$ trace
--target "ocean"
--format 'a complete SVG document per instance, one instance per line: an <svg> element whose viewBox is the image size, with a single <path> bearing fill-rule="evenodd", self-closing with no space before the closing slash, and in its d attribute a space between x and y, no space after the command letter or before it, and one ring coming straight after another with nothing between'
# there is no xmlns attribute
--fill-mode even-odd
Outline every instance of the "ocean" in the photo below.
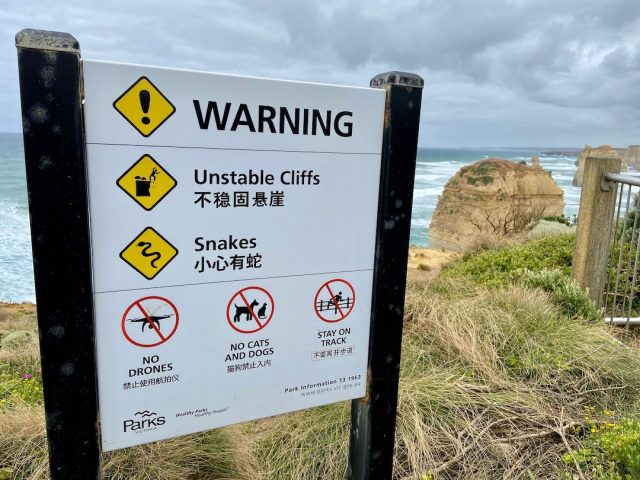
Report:
<svg viewBox="0 0 640 480"><path fill-rule="evenodd" d="M575 170L576 155L562 153L564 149L525 148L461 149L427 149L419 149L417 162L412 219L411 244L428 247L428 227L439 196L449 178L463 166L485 158L495 157L530 163L532 155L539 154L543 168L551 171L554 179L565 190L566 216L577 214L580 194L580 189L571 186ZM4 173L0 178L0 302L35 302L26 185L21 134L0 133L0 171Z"/></svg>

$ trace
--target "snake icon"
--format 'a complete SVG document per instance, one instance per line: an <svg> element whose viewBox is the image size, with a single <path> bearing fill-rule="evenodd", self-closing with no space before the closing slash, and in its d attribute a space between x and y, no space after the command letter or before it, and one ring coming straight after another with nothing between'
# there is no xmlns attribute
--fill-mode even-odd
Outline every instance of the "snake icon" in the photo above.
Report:
<svg viewBox="0 0 640 480"><path fill-rule="evenodd" d="M155 257L149 262L153 268L158 268L155 264L161 257L160 253L156 251L152 252L149 252L149 248L153 245L149 242L141 242L136 243L138 247L142 247L141 254L145 257Z"/></svg>

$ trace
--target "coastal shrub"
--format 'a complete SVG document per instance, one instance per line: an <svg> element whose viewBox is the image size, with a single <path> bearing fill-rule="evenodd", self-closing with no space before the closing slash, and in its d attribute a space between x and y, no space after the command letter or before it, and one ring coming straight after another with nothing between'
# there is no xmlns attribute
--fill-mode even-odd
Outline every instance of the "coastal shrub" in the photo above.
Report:
<svg viewBox="0 0 640 480"><path fill-rule="evenodd" d="M467 220L482 233L489 233L495 236L502 237L509 237L530 230L542 219L545 209L544 205L511 205L507 208L497 208L483 211L480 216L470 215Z"/></svg>
<svg viewBox="0 0 640 480"><path fill-rule="evenodd" d="M562 235L575 235L576 231L576 226L569 227L560 223L554 222L550 222L546 220L540 220L532 229L522 235L521 240L526 242L527 241L538 240L542 238L559 236Z"/></svg>
<svg viewBox="0 0 640 480"><path fill-rule="evenodd" d="M491 184L494 180L495 179L491 176L487 175L487 176L476 177L472 177L472 176L467 177L467 183L474 186L479 186L477 185L481 184L485 186Z"/></svg>
<svg viewBox="0 0 640 480"><path fill-rule="evenodd" d="M20 346L29 343L31 339L35 334L31 332L27 331L13 331L3 335L0 341L0 348L5 348L15 346Z"/></svg>
<svg viewBox="0 0 640 480"><path fill-rule="evenodd" d="M556 215L552 216L546 216L542 219L546 221L559 223L563 225L570 226L576 225L577 221L577 215L573 215L572 217L567 217L564 215Z"/></svg>
<svg viewBox="0 0 640 480"><path fill-rule="evenodd" d="M35 376L25 372L12 370L2 366L0 369L0 410L7 408L20 403L39 404L43 402L42 380L39 374Z"/></svg>
<svg viewBox="0 0 640 480"><path fill-rule="evenodd" d="M575 234L576 230L576 226L568 226L562 223L545 220L541 220L529 231L525 232L525 234L521 236L521 240L528 241L536 240L552 236L557 236Z"/></svg>
<svg viewBox="0 0 640 480"><path fill-rule="evenodd" d="M531 288L539 288L550 294L554 302L561 307L564 314L572 318L583 318L589 321L602 321L603 317L601 312L580 286L564 272L558 269L544 270L536 272L528 270L524 271L521 281L522 285Z"/></svg>
<svg viewBox="0 0 640 480"><path fill-rule="evenodd" d="M575 245L575 235L563 235L532 241L522 245L517 245L483 251L476 254L465 255L461 261L449 265L442 270L441 277L465 279L477 284L492 288L505 287L520 279L526 271L539 271L547 269L556 269L565 274L570 275L572 258Z"/></svg>
<svg viewBox="0 0 640 480"><path fill-rule="evenodd" d="M479 232L475 238L472 245L467 249L465 251L463 258L468 258L473 255L488 250L495 250L515 245L516 243L515 239L511 237L498 236L485 232Z"/></svg>
<svg viewBox="0 0 640 480"><path fill-rule="evenodd" d="M600 415L594 415L596 409L587 407L588 414L585 418L585 427L586 436L581 447L575 451L564 455L563 460L571 468L565 472L562 479L571 480L579 467L582 473L587 473L590 478L598 480L635 480L640 479L640 423L637 419L627 418L618 419L612 418L614 413L610 411L601 412Z"/></svg>
<svg viewBox="0 0 640 480"><path fill-rule="evenodd" d="M496 170L500 168L498 164L494 162L480 162L462 168L462 172L467 172L468 170L475 175L482 176L492 176Z"/></svg>

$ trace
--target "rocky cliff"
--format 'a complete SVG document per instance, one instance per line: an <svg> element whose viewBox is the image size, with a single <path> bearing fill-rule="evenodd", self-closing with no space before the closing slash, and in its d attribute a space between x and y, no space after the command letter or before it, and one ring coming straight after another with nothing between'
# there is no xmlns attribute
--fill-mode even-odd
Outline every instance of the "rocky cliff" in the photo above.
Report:
<svg viewBox="0 0 640 480"><path fill-rule="evenodd" d="M632 167L637 170L640 170L640 145L631 145L626 149L624 154L623 161L630 167Z"/></svg>
<svg viewBox="0 0 640 480"><path fill-rule="evenodd" d="M584 173L584 166L585 160L588 156L606 158L611 157L619 157L618 151L614 148L608 145L603 145L596 148L590 147L589 145L585 145L576 162L578 168L573 180L573 186L581 187L582 185ZM627 163L623 160L621 168L622 173L623 172L628 170Z"/></svg>
<svg viewBox="0 0 640 480"><path fill-rule="evenodd" d="M564 211L564 192L553 180L550 173L537 166L533 167L501 159L492 158L474 163L459 170L447 183L436 207L429 230L430 247L461 251L474 245L479 237L488 235L498 237L506 236L524 228L533 221L543 216L562 215Z"/></svg>

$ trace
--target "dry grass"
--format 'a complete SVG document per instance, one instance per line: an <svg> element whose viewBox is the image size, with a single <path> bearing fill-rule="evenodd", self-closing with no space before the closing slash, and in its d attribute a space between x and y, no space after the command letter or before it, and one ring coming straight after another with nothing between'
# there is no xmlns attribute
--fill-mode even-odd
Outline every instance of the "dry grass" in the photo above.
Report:
<svg viewBox="0 0 640 480"><path fill-rule="evenodd" d="M233 435L229 435L226 428L177 438L103 454L102 462L103 478L111 480L161 480L216 479L246 479L251 478L238 474L244 469L237 465L238 459L233 440ZM46 440L43 409L39 406L23 404L14 408L0 412L0 465L10 468L15 479L44 480L49 479Z"/></svg>
<svg viewBox="0 0 640 480"><path fill-rule="evenodd" d="M430 473L437 479L557 478L564 465L560 456L579 445L584 405L593 405L618 411L625 408L633 410L640 387L640 357L635 351L621 348L605 326L570 320L562 316L546 295L539 291L514 288L506 291L488 291L478 287L440 280L428 285L413 284L409 289L399 398L395 479L414 479ZM258 439L254 449L263 466L261 471L270 479L343 479L346 465L349 404L343 403L277 418L269 430Z"/></svg>
<svg viewBox="0 0 640 480"><path fill-rule="evenodd" d="M44 428L44 413L41 406L23 404L10 410L3 410L0 414L0 465L10 468L14 478L21 479L37 480L49 478L46 439Z"/></svg>
<svg viewBox="0 0 640 480"><path fill-rule="evenodd" d="M39 356L37 336L37 324L34 305L10 304L12 305L0 305L0 341L6 336L13 332L27 332L31 334L26 344L14 345L0 348L0 365L15 364L32 364L39 370Z"/></svg>
<svg viewBox="0 0 640 480"><path fill-rule="evenodd" d="M465 257L466 256L472 255L485 250L499 249L515 245L519 242L511 236L500 237L484 232L479 232L474 237L474 239L470 246L464 250Z"/></svg>
<svg viewBox="0 0 640 480"><path fill-rule="evenodd" d="M593 405L618 411L625 408L632 410L640 387L640 356L634 351L622 348L604 326L568 320L560 315L557 309L542 292L515 288L505 291L490 292L479 288L466 287L458 294L459 284L441 282L431 286L414 286L410 291L398 420L398 450L396 472L397 478L410 478L431 471L436 478L526 478L530 474L535 478L556 478L562 465L561 456L570 447L579 443L575 428L584 422L583 406Z"/></svg>
<svg viewBox="0 0 640 480"><path fill-rule="evenodd" d="M103 477L114 480L155 480L159 479L170 480L203 479L238 479L236 462L237 458L232 444L224 430L220 429L171 439L160 442L124 449L103 455Z"/></svg>
<svg viewBox="0 0 640 480"><path fill-rule="evenodd" d="M545 220L540 220L530 229L520 232L504 236L499 236L485 232L478 232L471 246L464 251L466 255L472 254L487 250L504 248L525 243L531 241L551 237L564 235L575 234L576 226L568 226L557 222Z"/></svg>
<svg viewBox="0 0 640 480"><path fill-rule="evenodd" d="M258 478L286 480L321 479L346 479L348 441L349 435L350 401L334 404L276 417L269 429L257 437L252 452L259 461L258 469L254 474Z"/></svg>
<svg viewBox="0 0 640 480"><path fill-rule="evenodd" d="M495 479L537 479L558 478L564 466L562 455L580 447L585 405L615 411L624 416L640 407L640 356L635 348L624 348L605 325L567 318L543 291L512 287L502 290L489 290L454 279L439 278L431 283L412 283L408 288L396 436L395 479ZM105 479L205 479L290 480L343 479L346 473L350 404L345 402L273 418L119 451L104 455ZM41 407L21 403L0 411L0 467L11 466L17 479L47 479L45 435ZM20 350L0 352L4 361L38 363L35 342Z"/></svg>
<svg viewBox="0 0 640 480"><path fill-rule="evenodd" d="M35 332L37 328L35 308L33 305L11 304L0 304L0 340L5 333L16 331L30 331Z"/></svg>
<svg viewBox="0 0 640 480"><path fill-rule="evenodd" d="M0 348L0 366L11 366L31 372L40 372L40 362L38 342L37 336L35 334L30 337L26 343L18 344Z"/></svg>

